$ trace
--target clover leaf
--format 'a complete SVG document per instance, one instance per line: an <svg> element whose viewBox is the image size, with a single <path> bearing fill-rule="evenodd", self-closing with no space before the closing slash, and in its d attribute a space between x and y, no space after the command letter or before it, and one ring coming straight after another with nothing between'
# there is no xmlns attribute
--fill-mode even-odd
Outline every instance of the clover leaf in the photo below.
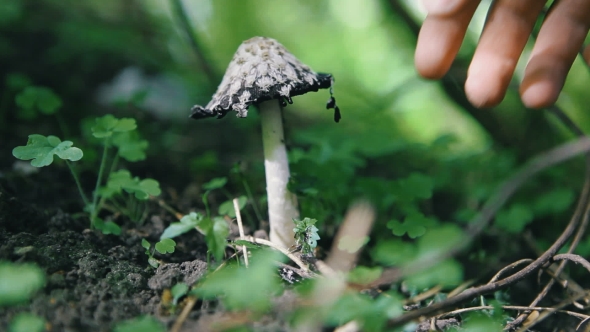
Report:
<svg viewBox="0 0 590 332"><path fill-rule="evenodd" d="M28 86L20 93L15 98L15 103L26 113L20 114L27 118L33 118L35 115L34 110L37 109L42 113L47 115L54 114L63 104L61 99L49 88L37 86Z"/></svg>
<svg viewBox="0 0 590 332"><path fill-rule="evenodd" d="M203 216L195 212L192 212L188 215L186 215L181 218L180 222L176 222L172 223L165 229L160 238L161 240L167 238L173 238L183 234L195 228L198 228L201 223L203 219Z"/></svg>
<svg viewBox="0 0 590 332"><path fill-rule="evenodd" d="M113 143L118 149L118 154L123 158L128 161L134 162L146 159L146 154L145 150L149 147L149 143L145 140L140 139L139 134L135 131L125 132L117 133L113 138Z"/></svg>
<svg viewBox="0 0 590 332"><path fill-rule="evenodd" d="M526 225L533 221L534 215L532 211L528 206L521 204L514 204L507 209L503 209L497 213L495 220L495 224L508 232L516 234L522 231Z"/></svg>
<svg viewBox="0 0 590 332"><path fill-rule="evenodd" d="M173 305L177 305L178 304L178 300L188 293L189 287L186 283L181 282L173 286L170 291L173 297Z"/></svg>
<svg viewBox="0 0 590 332"><path fill-rule="evenodd" d="M173 253L175 250L176 242L169 238L165 238L167 239L163 239L155 244L155 248L160 254Z"/></svg>
<svg viewBox="0 0 590 332"><path fill-rule="evenodd" d="M19 304L25 302L30 299L32 295L44 286L46 278L43 270L36 265L28 263L22 264L17 264L10 262L0 260L0 284L0 307Z"/></svg>
<svg viewBox="0 0 590 332"><path fill-rule="evenodd" d="M223 177L219 177L221 178L215 178L204 184L203 185L203 189L208 190L212 190L222 188L227 182L227 178Z"/></svg>
<svg viewBox="0 0 590 332"><path fill-rule="evenodd" d="M429 227L436 225L437 221L434 219L426 217L422 213L418 212L414 212L406 216L403 223L397 220L392 220L387 223L387 227L392 230L392 233L397 236L402 236L407 233L410 238L416 238L424 235Z"/></svg>
<svg viewBox="0 0 590 332"><path fill-rule="evenodd" d="M104 234L106 235L110 234L119 235L121 234L121 230L120 226L115 223L116 222L110 221L104 222L102 219L98 218L94 218L93 222L93 226Z"/></svg>
<svg viewBox="0 0 590 332"><path fill-rule="evenodd" d="M158 181L151 179L147 179L141 180L137 177L132 178L130 172L126 170L120 170L110 174L107 184L107 188L118 190L121 189L134 194L137 199L144 200L148 199L150 195L154 196L158 196L161 192Z"/></svg>
<svg viewBox="0 0 590 332"><path fill-rule="evenodd" d="M218 211L219 215L226 215L230 217L236 217L236 214L233 203L233 200L229 200L227 201L226 201L220 205ZM243 209L247 202L247 197L245 196L240 196L238 199L239 210Z"/></svg>
<svg viewBox="0 0 590 332"><path fill-rule="evenodd" d="M129 118L116 119L112 114L108 114L104 116L96 119L96 123L94 127L92 127L93 136L97 138L102 138L111 137L114 133L131 131L137 128L135 119Z"/></svg>
<svg viewBox="0 0 590 332"><path fill-rule="evenodd" d="M49 166L53 161L53 156L56 155L61 159L75 161L80 160L83 156L82 150L71 146L74 144L70 141L62 141L56 136L46 136L34 134L35 135L29 135L28 141L26 146L21 146L14 148L12 152L14 157L23 160L32 160L30 165L37 167Z"/></svg>

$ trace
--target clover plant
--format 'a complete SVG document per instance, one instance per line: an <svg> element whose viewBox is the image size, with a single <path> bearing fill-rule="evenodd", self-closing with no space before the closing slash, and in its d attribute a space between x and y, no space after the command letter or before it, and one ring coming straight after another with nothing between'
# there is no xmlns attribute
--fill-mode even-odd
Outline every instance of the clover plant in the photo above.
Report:
<svg viewBox="0 0 590 332"><path fill-rule="evenodd" d="M157 250L160 254L173 253L175 250L176 243L173 239L165 238L155 244L153 248L150 242L145 239L142 239L142 247L146 249L145 253L148 257L148 262L152 267L157 268L160 264L158 260L154 258L153 254Z"/></svg>
<svg viewBox="0 0 590 332"><path fill-rule="evenodd" d="M72 174L84 204L84 210L88 212L92 227L100 230L106 234L120 234L120 227L112 221L104 221L99 216L100 211L108 205L111 210L116 210L136 221L145 220L145 201L151 196L158 196L161 192L158 181L151 179L141 179L134 177L127 170L116 170L120 158L132 162L146 159L145 151L148 146L148 142L139 138L135 119L127 118L117 119L112 115L108 114L95 120L95 125L91 130L94 137L100 139L103 146L102 157L98 171L95 188L90 200L82 187L72 162L81 160L84 155L82 150L74 146L72 141L64 141L53 135L45 136L36 134L30 135L26 146L20 146L13 149L13 155L17 158L23 160L31 160L31 166L42 167L52 164L55 156L64 160ZM21 102L24 106L36 105L41 108L57 107L47 93L35 90L37 98L33 98L33 92L28 92L29 98ZM112 149L116 149L116 154L111 153ZM108 179L105 184L104 177Z"/></svg>

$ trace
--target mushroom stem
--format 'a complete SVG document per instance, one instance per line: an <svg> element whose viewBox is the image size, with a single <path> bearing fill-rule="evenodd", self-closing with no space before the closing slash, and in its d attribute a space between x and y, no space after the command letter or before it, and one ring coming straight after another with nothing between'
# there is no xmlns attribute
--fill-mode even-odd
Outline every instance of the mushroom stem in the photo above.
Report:
<svg viewBox="0 0 590 332"><path fill-rule="evenodd" d="M290 175L289 167L284 139L282 116L282 111L277 100L271 100L260 103L258 106L260 112L264 155L265 159L265 167L268 209L270 228L270 240L287 248L295 244L294 233L294 218L299 218L299 214L296 195L288 191L287 186Z"/></svg>

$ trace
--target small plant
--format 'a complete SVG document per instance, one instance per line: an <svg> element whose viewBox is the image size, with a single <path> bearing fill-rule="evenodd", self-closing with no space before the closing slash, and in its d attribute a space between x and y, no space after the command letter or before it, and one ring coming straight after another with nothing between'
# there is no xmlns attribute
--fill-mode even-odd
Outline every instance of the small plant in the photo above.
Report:
<svg viewBox="0 0 590 332"><path fill-rule="evenodd" d="M13 149L13 155L17 158L23 160L31 160L31 166L42 167L52 164L55 156L65 161L71 172L85 206L84 210L88 212L92 227L100 230L105 234L120 234L121 230L119 226L111 221L104 221L99 216L99 212L110 203L111 209L122 213L137 222L145 219L145 201L151 196L158 196L161 192L158 181L151 179L141 179L134 177L126 170L113 171L117 168L119 157L131 162L145 159L145 150L148 146L147 141L141 140L135 130L137 126L135 120L130 118L118 119L109 114L96 119L95 125L92 129L92 135L102 141L103 151L95 188L91 199L88 198L83 189L76 171L71 162L81 160L84 154L82 150L73 146L72 141L61 141L57 136L30 135L26 146L20 146ZM113 157L109 158L109 154L114 146L118 151ZM107 185L103 187L103 181L104 177L108 177Z"/></svg>
<svg viewBox="0 0 590 332"><path fill-rule="evenodd" d="M229 234L229 226L227 222L224 218L220 217L211 218L203 216L195 212L191 212L191 213L181 218L180 222L171 223L160 237L161 241L173 238L194 229L205 235L206 242L209 250L218 263L222 260L227 242L227 238Z"/></svg>
<svg viewBox="0 0 590 332"><path fill-rule="evenodd" d="M156 243L153 248L150 242L145 239L142 239L142 247L146 249L145 253L148 257L148 262L153 268L159 268L160 262L152 256L156 251L162 254L173 253L175 250L176 243L173 239L166 238Z"/></svg>
<svg viewBox="0 0 590 332"><path fill-rule="evenodd" d="M316 219L311 219L306 217L302 220L294 220L295 226L294 231L296 242L296 249L301 251L303 256L312 257L314 256L314 251L317 246L317 242L320 238L318 234L318 229L315 225L317 221Z"/></svg>

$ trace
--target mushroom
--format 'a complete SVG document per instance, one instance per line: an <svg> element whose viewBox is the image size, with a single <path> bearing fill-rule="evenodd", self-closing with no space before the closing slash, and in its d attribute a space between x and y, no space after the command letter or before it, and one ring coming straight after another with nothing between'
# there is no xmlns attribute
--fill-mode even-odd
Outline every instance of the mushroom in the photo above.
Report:
<svg viewBox="0 0 590 332"><path fill-rule="evenodd" d="M270 241L288 248L294 244L293 219L299 218L296 196L287 189L290 174L283 130L282 107L293 103L292 97L321 89L330 88L330 98L327 103L326 108L334 110L334 120L338 122L341 116L332 93L333 78L330 74L316 73L297 59L282 45L274 39L263 37L255 37L245 41L239 46L228 67L220 85L209 103L204 107L196 105L191 109L191 117L197 119L208 117L222 118L231 110L236 111L236 116L242 118L247 117L249 105L254 105L259 109L264 153L270 229Z"/></svg>

